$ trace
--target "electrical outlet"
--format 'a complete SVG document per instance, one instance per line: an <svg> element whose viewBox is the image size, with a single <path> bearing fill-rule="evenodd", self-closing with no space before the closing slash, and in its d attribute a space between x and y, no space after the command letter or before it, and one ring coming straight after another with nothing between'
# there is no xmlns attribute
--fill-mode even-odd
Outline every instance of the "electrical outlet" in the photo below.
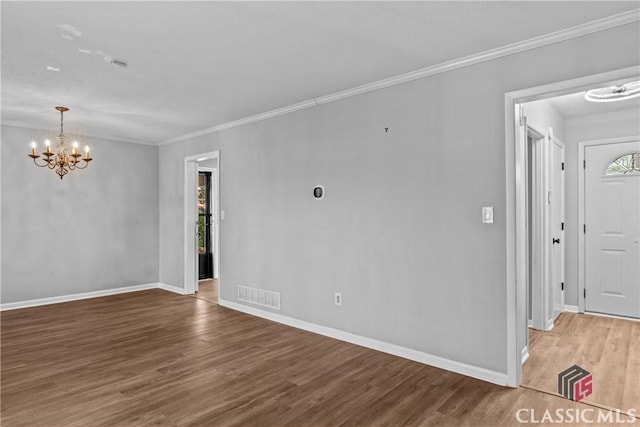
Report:
<svg viewBox="0 0 640 427"><path fill-rule="evenodd" d="M335 305L340 306L342 305L342 298L341 293L336 292L334 295L334 299Z"/></svg>

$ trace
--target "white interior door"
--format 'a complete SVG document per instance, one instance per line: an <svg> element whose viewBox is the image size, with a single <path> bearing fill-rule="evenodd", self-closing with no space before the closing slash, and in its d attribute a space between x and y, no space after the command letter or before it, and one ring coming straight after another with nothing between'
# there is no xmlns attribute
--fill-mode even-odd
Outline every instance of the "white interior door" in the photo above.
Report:
<svg viewBox="0 0 640 427"><path fill-rule="evenodd" d="M565 273L565 242L564 233L565 211L565 173L564 169L565 147L563 143L553 136L550 128L550 162L551 166L550 175L550 192L549 196L550 210L550 217L549 226L550 236L549 240L551 246L550 250L551 276L550 282L552 301L552 316L554 320L564 311L565 295L564 287Z"/></svg>
<svg viewBox="0 0 640 427"><path fill-rule="evenodd" d="M632 172L620 173L625 167L608 167L621 157L630 158L625 154L640 153L640 141L589 146L585 147L585 167L584 171L585 195L585 307L588 311L640 318L640 173ZM640 161L640 155L631 158Z"/></svg>

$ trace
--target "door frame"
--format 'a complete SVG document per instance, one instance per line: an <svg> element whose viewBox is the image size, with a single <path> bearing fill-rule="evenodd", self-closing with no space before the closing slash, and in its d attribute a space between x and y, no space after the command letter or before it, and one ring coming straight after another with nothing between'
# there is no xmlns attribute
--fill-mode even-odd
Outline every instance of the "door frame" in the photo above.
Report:
<svg viewBox="0 0 640 427"><path fill-rule="evenodd" d="M524 89L505 93L504 103L505 107L505 182L506 202L505 206L506 232L505 252L506 264L506 334L507 386L518 387L521 383L523 354L521 345L527 332L526 281L528 262L527 257L526 182L526 148L517 143L517 120L516 105L532 101L583 91L598 85L606 86L618 83L622 80L635 79L640 73L640 67L634 66L602 73Z"/></svg>
<svg viewBox="0 0 640 427"><path fill-rule="evenodd" d="M578 230L578 277L579 299L578 312L583 314L586 310L586 300L584 296L586 288L586 242L584 230ZM640 140L640 135L632 136L580 141L578 143L578 165L584 164L585 158L585 151L587 147L592 146L613 144L631 142L636 142ZM578 171L578 227L584 227L586 214L585 209L585 168Z"/></svg>
<svg viewBox="0 0 640 427"><path fill-rule="evenodd" d="M565 225L566 219L566 178L564 165L566 160L566 144L555 136L552 128L549 128L549 154L550 158L549 165L549 180L551 193L550 197L553 198L553 191L561 191L560 223ZM557 287L562 284L560 293L561 303L561 313L565 311L566 293L564 285L566 277L566 238L564 226L561 226L560 235L560 246L562 250L561 254L560 265L561 272L560 283L554 283L553 278L554 271L553 264L553 243L551 243L549 260L550 264L549 291L551 294L551 306L549 307L551 319L547 330L552 330L556 319L555 311L556 302L554 296L557 291ZM561 147L561 167L560 171L562 176L560 189L553 188L554 179L553 174L559 171L555 169L554 145ZM552 220L553 216L553 204L549 209L549 226L548 241L552 241L554 236Z"/></svg>
<svg viewBox="0 0 640 427"><path fill-rule="evenodd" d="M527 235L527 260L530 264L527 273L528 288L530 288L530 295L527 291L527 298L531 297L531 328L542 330L545 324L543 307L544 299L545 256L543 243L544 239L545 222L544 206L541 201L546 193L546 174L544 168L545 162L545 142L546 136L538 130L525 123L527 137L531 138L531 157L527 162L526 168L530 165L530 169L527 173L527 177L531 180L526 189L532 188L526 199L527 207L527 221L531 229L531 236ZM527 332L522 346L528 346ZM543 286L533 286L537 282L543 282Z"/></svg>
<svg viewBox="0 0 640 427"><path fill-rule="evenodd" d="M196 236L197 230L197 212L196 203L197 181L198 168L197 163L204 160L217 159L218 163L218 170L220 167L220 151L215 151L184 157L184 206L183 229L184 244L183 249L184 260L183 273L183 287L187 295L196 293L198 277L197 255L197 240ZM215 247L219 248L220 233L219 218L220 209L219 202L219 181L217 178L215 184L216 201L215 212L216 228ZM221 285L221 275L218 273L218 293L220 293Z"/></svg>

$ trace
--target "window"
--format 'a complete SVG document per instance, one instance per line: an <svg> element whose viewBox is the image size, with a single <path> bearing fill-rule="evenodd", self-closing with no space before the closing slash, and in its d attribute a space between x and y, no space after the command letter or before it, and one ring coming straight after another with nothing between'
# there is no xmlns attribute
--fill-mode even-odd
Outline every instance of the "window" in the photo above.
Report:
<svg viewBox="0 0 640 427"><path fill-rule="evenodd" d="M635 174L640 174L640 153L630 153L619 157L611 162L607 168L604 176L618 175Z"/></svg>

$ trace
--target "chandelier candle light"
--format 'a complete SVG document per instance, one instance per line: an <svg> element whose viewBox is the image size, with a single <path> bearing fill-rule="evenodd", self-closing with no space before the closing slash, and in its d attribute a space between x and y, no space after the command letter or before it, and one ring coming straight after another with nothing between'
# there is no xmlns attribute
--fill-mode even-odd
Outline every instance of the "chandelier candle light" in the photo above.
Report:
<svg viewBox="0 0 640 427"><path fill-rule="evenodd" d="M70 108L59 106L54 108L60 112L60 133L57 137L56 149L55 153L51 151L51 144L49 140L45 140L46 151L43 153L43 157L44 164L39 164L36 160L42 156L37 154L36 147L36 142L32 140L31 147L31 152L28 156L32 158L35 164L40 167L47 167L54 170L58 174L61 179L70 171L77 169L85 169L92 159L89 154L89 147L85 146L85 156L83 157L78 151L78 143L74 141L71 153L67 153L65 143L65 136L63 132L63 114Z"/></svg>

